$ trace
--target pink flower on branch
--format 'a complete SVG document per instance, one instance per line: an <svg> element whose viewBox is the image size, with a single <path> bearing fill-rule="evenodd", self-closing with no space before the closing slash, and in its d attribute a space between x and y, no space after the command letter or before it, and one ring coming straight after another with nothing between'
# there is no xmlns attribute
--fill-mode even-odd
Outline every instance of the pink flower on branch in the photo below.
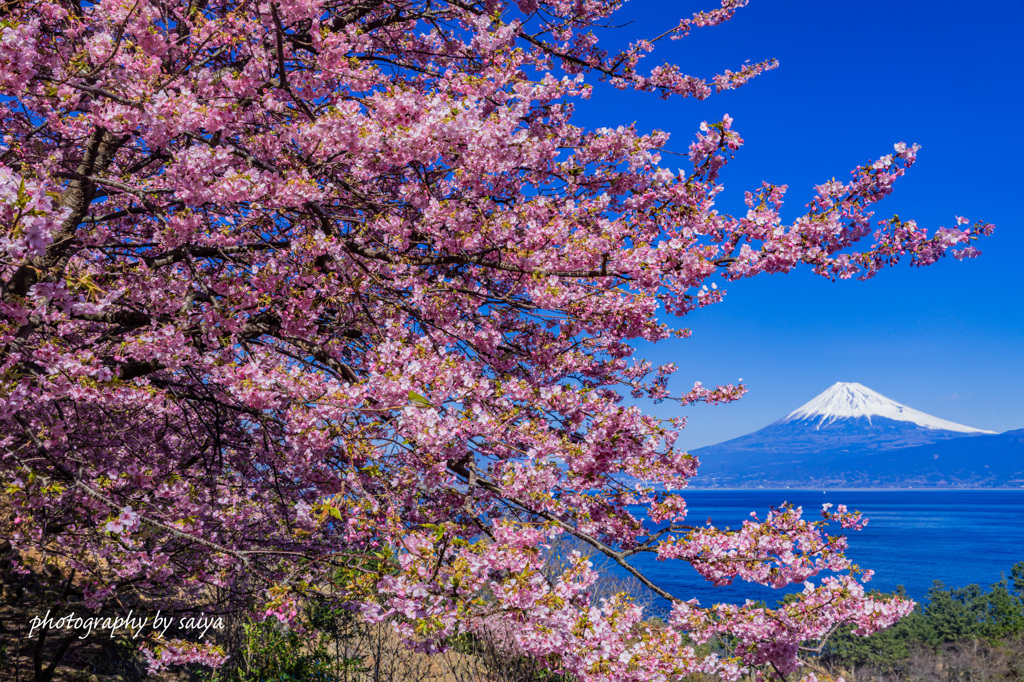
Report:
<svg viewBox="0 0 1024 682"><path fill-rule="evenodd" d="M947 254L971 258L993 226L957 218L955 226L927 232L910 219L874 220L873 209L916 159L917 147L904 144L854 170L849 181L823 181L804 214L789 222L779 215L787 186L766 184L747 194L747 212L733 217L716 208L721 170L743 143L729 116L703 123L689 149L690 169L662 167L669 135L622 126L586 130L573 123L573 100L589 97L592 76L624 89L703 99L775 67L771 60L704 80L673 65L645 66L660 39L728 21L744 3L733 0L611 54L592 31L619 7L613 0L373 3L297 1L208 6L202 13L165 0L104 0L71 13L58 1L14 5L0 35L0 90L5 133L0 150L0 472L15 510L12 544L35 552L57 552L94 580L85 590L90 608L120 599L177 609L180 595L228 595L218 608L245 610L271 594L262 615L302 626L304 594L344 574L340 598L369 619L390 620L411 645L434 652L460 632L502 632L502 642L582 680L653 680L705 673L736 680L755 665L790 673L800 667L799 648L847 622L863 634L890 625L910 608L908 601L865 596L863 574L845 558L846 537L828 535L829 526L853 530L866 522L842 508L811 521L797 508L783 506L735 531L686 526L685 486L700 464L675 444L684 420L661 421L622 403L624 394L685 404L735 401L746 391L741 383L671 392L672 365L657 367L636 357L635 345L688 334L664 321L726 299L713 276L735 279L809 266L826 277L868 277L903 258L924 266ZM699 605L667 592L628 564L640 551L691 564L713 583L808 584L796 602L775 609ZM667 627L655 627L626 595L593 596L597 573L586 555L550 549L565 537L616 562L674 609ZM149 652L152 666L222 662L223 651L170 641ZM694 646L716 636L742 645L707 655ZM657 530L630 509L645 504Z"/></svg>

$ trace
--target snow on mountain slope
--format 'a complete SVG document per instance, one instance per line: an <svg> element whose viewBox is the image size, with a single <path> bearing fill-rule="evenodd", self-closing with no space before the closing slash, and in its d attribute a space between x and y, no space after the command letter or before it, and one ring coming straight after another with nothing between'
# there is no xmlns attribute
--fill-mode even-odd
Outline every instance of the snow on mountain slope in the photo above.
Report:
<svg viewBox="0 0 1024 682"><path fill-rule="evenodd" d="M690 452L701 461L698 476L690 483L696 487L902 487L1019 487L1024 480L1024 439L1013 434L1001 435L935 417L896 402L858 383L836 383L789 415L754 432Z"/></svg>
<svg viewBox="0 0 1024 682"><path fill-rule="evenodd" d="M785 417L778 423L785 423L799 421L814 423L817 430L840 419L866 418L870 424L872 417L880 417L896 421L909 422L928 429L941 430L977 434L990 434L995 432L978 429L935 417L896 402L856 382L837 382L826 390Z"/></svg>

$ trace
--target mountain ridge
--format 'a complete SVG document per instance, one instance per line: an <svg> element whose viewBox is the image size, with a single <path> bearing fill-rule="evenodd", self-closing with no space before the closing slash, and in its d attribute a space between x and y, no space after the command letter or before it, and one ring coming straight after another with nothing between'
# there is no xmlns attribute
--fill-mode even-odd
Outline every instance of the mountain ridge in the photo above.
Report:
<svg viewBox="0 0 1024 682"><path fill-rule="evenodd" d="M822 393L795 410L779 421L783 423L802 420L818 420L819 426L844 418L866 417L870 423L873 416L914 423L925 428L970 433L996 433L945 420L919 411L885 397L880 394L857 382L836 382Z"/></svg>
<svg viewBox="0 0 1024 682"><path fill-rule="evenodd" d="M693 487L914 487L1024 487L1024 429L1019 437L987 431L929 415L892 400L858 383L839 381L786 416L755 432L690 452L702 462L697 476L690 482Z"/></svg>

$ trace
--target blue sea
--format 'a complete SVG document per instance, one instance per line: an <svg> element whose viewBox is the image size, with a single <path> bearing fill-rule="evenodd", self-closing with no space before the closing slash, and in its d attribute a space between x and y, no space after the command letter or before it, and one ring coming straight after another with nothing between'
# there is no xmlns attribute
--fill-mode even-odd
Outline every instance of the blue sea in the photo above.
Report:
<svg viewBox="0 0 1024 682"><path fill-rule="evenodd" d="M891 592L902 584L910 597L922 602L934 580L940 580L948 587L962 587L975 582L985 587L1000 580L1016 562L1024 561L1024 490L797 490L687 490L688 524L703 525L709 516L716 526L738 527L754 510L762 520L768 510L784 501L803 506L806 519L818 519L822 503L845 504L852 510L862 511L870 523L861 531L832 530L833 535L844 531L850 540L847 556L863 568L876 571L867 588ZM679 561L658 561L652 553L630 557L630 562L656 583L681 599L697 598L703 606L718 602L742 603L745 599L762 600L773 606L785 593L802 591L802 583L780 591L739 581L727 587L716 587L705 581L686 563ZM595 565L621 576L628 575L624 569L613 564L605 566L595 559ZM661 600L653 606L655 612L663 610L668 603Z"/></svg>

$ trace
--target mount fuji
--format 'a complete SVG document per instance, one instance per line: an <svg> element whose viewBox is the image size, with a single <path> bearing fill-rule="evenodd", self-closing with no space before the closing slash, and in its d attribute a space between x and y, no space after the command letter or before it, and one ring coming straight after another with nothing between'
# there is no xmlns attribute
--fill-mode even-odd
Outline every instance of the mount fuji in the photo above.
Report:
<svg viewBox="0 0 1024 682"><path fill-rule="evenodd" d="M887 398L859 383L836 383L783 418L751 434L692 451L702 463L697 477L691 483L696 487L1024 487L1024 430L998 434L932 416Z"/></svg>

